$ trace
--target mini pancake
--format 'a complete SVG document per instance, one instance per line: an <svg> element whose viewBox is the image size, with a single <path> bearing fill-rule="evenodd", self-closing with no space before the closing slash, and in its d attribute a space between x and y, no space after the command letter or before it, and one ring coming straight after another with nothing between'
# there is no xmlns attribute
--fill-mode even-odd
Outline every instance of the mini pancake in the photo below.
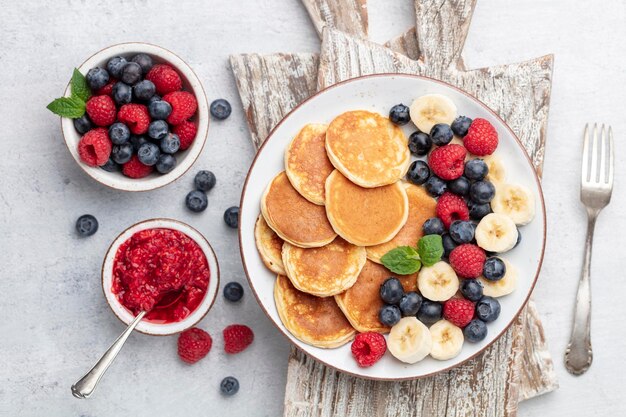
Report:
<svg viewBox="0 0 626 417"><path fill-rule="evenodd" d="M285 327L298 339L305 343L321 348L333 348L341 346L353 339L356 332L337 305L333 297L320 298L297 290L286 276L279 275L275 281L274 294L276 307L280 318Z"/></svg>
<svg viewBox="0 0 626 417"><path fill-rule="evenodd" d="M341 173L355 183L363 187L370 188L394 183L402 178L407 172L410 162L410 153L408 147L408 141L402 130L391 122L388 118L376 113L363 110L356 110L343 113L334 119L328 127L326 138L326 148L330 161Z"/></svg>
<svg viewBox="0 0 626 417"><path fill-rule="evenodd" d="M326 213L334 230L347 241L358 246L373 246L389 241L397 234L407 221L409 209L407 194L401 182L375 188L363 188L351 182L336 169L328 178L326 182Z"/></svg>
<svg viewBox="0 0 626 417"><path fill-rule="evenodd" d="M366 253L365 248L350 244L338 236L334 241L327 245L319 248L300 248L285 242L282 248L282 257L287 276L298 290L321 297L336 295L351 287L355 282L366 261Z"/></svg>
<svg viewBox="0 0 626 417"><path fill-rule="evenodd" d="M427 193L423 187L414 185L409 183L402 183L407 193L409 208L409 212L407 221L400 231L389 241L379 245L367 247L367 258L375 262L380 263L380 258L389 251L398 246L411 246L415 247L418 241L423 235L422 227L424 222L428 219L436 216L436 201Z"/></svg>
<svg viewBox="0 0 626 417"><path fill-rule="evenodd" d="M277 274L285 275L286 274L282 260L282 247L284 242L267 224L262 215L259 215L256 222L254 231L255 235L255 240L257 248L262 260L266 267Z"/></svg>
<svg viewBox="0 0 626 417"><path fill-rule="evenodd" d="M325 193L324 189L326 177L334 170L333 166L328 158L325 147L325 140L327 125L321 124L308 124L302 128L292 141L285 152L285 167L286 173L293 187L304 197L313 203L320 205L324 205L325 199Z"/></svg>
<svg viewBox="0 0 626 417"><path fill-rule="evenodd" d="M312 203L300 195L288 180L286 173L282 170L268 185L262 197L261 204L261 211L267 223L283 240L300 247L321 247L333 241L336 235L326 215L324 207Z"/></svg>
<svg viewBox="0 0 626 417"><path fill-rule="evenodd" d="M405 291L417 291L417 274L405 275L400 275L394 274L382 265L367 260L355 284L349 289L343 293L335 296L337 303L355 329L360 332L372 331L382 333L388 332L390 328L385 326L379 321L378 314L384 303L381 299L379 293L381 284L389 277L394 276L398 278L401 282Z"/></svg>

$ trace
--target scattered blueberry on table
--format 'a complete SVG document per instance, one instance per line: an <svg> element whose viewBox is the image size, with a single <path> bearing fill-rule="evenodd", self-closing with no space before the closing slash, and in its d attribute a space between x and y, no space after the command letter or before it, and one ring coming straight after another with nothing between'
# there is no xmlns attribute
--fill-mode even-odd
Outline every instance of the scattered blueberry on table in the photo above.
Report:
<svg viewBox="0 0 626 417"><path fill-rule="evenodd" d="M230 116L232 109L230 104L227 100L223 99L216 99L211 103L210 108L210 112L212 116L216 119L221 120L225 120Z"/></svg>
<svg viewBox="0 0 626 417"><path fill-rule="evenodd" d="M86 237L91 236L97 232L98 228L98 222L94 215L86 214L81 216L77 219L75 227L78 234L82 237Z"/></svg>
<svg viewBox="0 0 626 417"><path fill-rule="evenodd" d="M208 204L208 200L206 194L202 191L197 190L193 190L187 194L185 202L188 209L194 212L202 212L207 208Z"/></svg>
<svg viewBox="0 0 626 417"><path fill-rule="evenodd" d="M231 396L236 394L239 390L239 384L238 380L234 377L228 376L221 381L220 385L220 389L222 393L226 396Z"/></svg>
<svg viewBox="0 0 626 417"><path fill-rule="evenodd" d="M239 207L235 206L233 206L225 210L224 215L224 220L227 226L231 228L238 228Z"/></svg>
<svg viewBox="0 0 626 417"><path fill-rule="evenodd" d="M207 192L211 190L215 186L216 182L216 178L214 174L210 171L206 170L200 170L196 175L194 179L194 183L197 189L203 191Z"/></svg>
<svg viewBox="0 0 626 417"><path fill-rule="evenodd" d="M240 301L243 296L244 292L242 285L236 282L229 282L224 286L223 293L224 297L229 301L236 302Z"/></svg>

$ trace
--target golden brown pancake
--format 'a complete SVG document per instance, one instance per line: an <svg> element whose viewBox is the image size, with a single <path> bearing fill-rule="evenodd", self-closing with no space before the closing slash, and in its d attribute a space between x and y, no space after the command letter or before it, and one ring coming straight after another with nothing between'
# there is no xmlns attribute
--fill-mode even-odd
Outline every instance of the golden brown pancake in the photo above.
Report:
<svg viewBox="0 0 626 417"><path fill-rule="evenodd" d="M387 242L379 245L367 247L367 258L375 262L380 263L380 258L389 251L399 246L410 246L415 247L418 241L423 235L422 227L424 222L428 219L436 216L436 201L427 193L423 187L414 185L409 183L403 183L407 193L409 208L409 212L407 221L400 231L396 234L394 238Z"/></svg>
<svg viewBox="0 0 626 417"><path fill-rule="evenodd" d="M262 260L268 269L277 274L286 274L282 260L282 247L284 242L267 224L262 215L259 215L255 225L255 240L257 248Z"/></svg>
<svg viewBox="0 0 626 417"><path fill-rule="evenodd" d="M277 310L280 318L286 328L298 339L305 343L322 348L333 348L338 347L352 340L356 333L338 306L333 297L320 298L297 290L286 276L279 275L276 280L274 290L274 296Z"/></svg>
<svg viewBox="0 0 626 417"><path fill-rule="evenodd" d="M366 253L365 248L350 244L338 236L334 241L327 245L319 248L300 248L287 243L283 244L282 253L283 263L288 277L298 290L321 297L325 297L339 294L352 286L356 280L366 260Z"/></svg>
<svg viewBox="0 0 626 417"><path fill-rule="evenodd" d="M329 243L337 236L327 218L324 207L312 203L300 195L290 183L284 171L282 171L268 184L261 201L261 211L267 223L283 240L300 247L320 247Z"/></svg>
<svg viewBox="0 0 626 417"><path fill-rule="evenodd" d="M325 138L327 125L321 124L308 124L302 128L287 148L285 155L285 167L286 173L291 183L298 192L309 201L319 205L324 205L325 199L325 180L334 168L327 156L325 145Z"/></svg>
<svg viewBox="0 0 626 417"><path fill-rule="evenodd" d="M394 183L402 178L407 172L410 161L410 153L408 147L408 141L401 129L392 123L388 118L373 112L362 110L344 112L334 119L328 127L326 138L326 148L330 161L341 173L355 183L363 187L371 188Z"/></svg>
<svg viewBox="0 0 626 417"><path fill-rule="evenodd" d="M346 240L358 246L368 246L377 245L391 240L406 223L409 211L407 194L401 182L375 188L363 188L351 182L336 169L328 178L326 182L326 213L334 230Z"/></svg>
<svg viewBox="0 0 626 417"><path fill-rule="evenodd" d="M367 260L355 284L349 289L343 293L335 296L337 303L355 329L360 332L375 331L375 332L384 333L388 332L391 328L385 326L379 321L378 314L383 305L379 292L381 284L389 277L394 276L400 280L406 292L417 290L417 274L405 275L400 275L394 274L382 265Z"/></svg>

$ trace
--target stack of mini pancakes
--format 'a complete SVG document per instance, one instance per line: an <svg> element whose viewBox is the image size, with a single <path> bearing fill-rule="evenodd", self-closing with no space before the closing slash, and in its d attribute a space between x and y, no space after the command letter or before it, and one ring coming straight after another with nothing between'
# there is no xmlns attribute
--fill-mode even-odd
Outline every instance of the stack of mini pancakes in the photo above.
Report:
<svg viewBox="0 0 626 417"><path fill-rule="evenodd" d="M379 322L378 313L383 304L379 294L380 284L390 276L399 277L406 291L417 291L417 274L402 276L394 275L380 263L380 258L391 249L405 245L415 246L422 234L422 225L426 219L435 216L436 201L421 187L401 181L410 165L410 154L406 137L400 128L390 122L388 118L373 112L357 110L341 114L328 125L312 124L304 126L287 147L284 160L285 170L276 175L268 185L262 197L261 212L255 227L255 239L260 256L267 267L278 275L274 293L277 310L284 325L296 338L311 345L324 348L338 347L352 340L356 332L372 331L385 333L391 330Z"/></svg>

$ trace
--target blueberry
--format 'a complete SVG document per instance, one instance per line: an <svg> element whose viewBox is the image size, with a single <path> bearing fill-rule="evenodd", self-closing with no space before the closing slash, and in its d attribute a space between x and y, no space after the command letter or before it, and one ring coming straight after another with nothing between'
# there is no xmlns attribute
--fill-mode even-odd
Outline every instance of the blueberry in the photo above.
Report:
<svg viewBox="0 0 626 417"><path fill-rule="evenodd" d="M445 181L435 175L431 175L425 183L424 186L426 190L430 195L434 197L438 197L442 195L447 189L447 185Z"/></svg>
<svg viewBox="0 0 626 417"><path fill-rule="evenodd" d="M431 325L438 321L442 318L443 307L442 304L425 299L424 299L417 313L417 318L423 323L427 325Z"/></svg>
<svg viewBox="0 0 626 417"><path fill-rule="evenodd" d="M210 112L213 117L219 120L223 120L229 117L231 113L232 109L230 104L227 100L223 99L217 99L212 102L210 106Z"/></svg>
<svg viewBox="0 0 626 417"><path fill-rule="evenodd" d="M197 189L204 191L209 191L215 186L216 182L216 178L214 174L210 171L206 170L200 170L196 175L194 179L194 183Z"/></svg>
<svg viewBox="0 0 626 417"><path fill-rule="evenodd" d="M482 321L477 319L473 319L464 329L463 331L465 339L469 342L476 343L481 341L485 339L488 330L486 324Z"/></svg>
<svg viewBox="0 0 626 417"><path fill-rule="evenodd" d="M109 73L105 69L98 67L94 67L89 70L86 76L87 83L92 91L98 90L106 85L109 81Z"/></svg>
<svg viewBox="0 0 626 417"><path fill-rule="evenodd" d="M403 104L397 104L391 108L389 114L389 118L391 121L393 123L400 126L407 124L410 120L409 107Z"/></svg>
<svg viewBox="0 0 626 417"><path fill-rule="evenodd" d="M144 144L149 142L144 136L136 135L131 135L130 139L130 143L132 144L135 151L138 151L140 147Z"/></svg>
<svg viewBox="0 0 626 417"><path fill-rule="evenodd" d="M443 235L446 230L442 220L437 217L433 217L426 220L423 225L423 231L424 235L430 235L434 234L439 235Z"/></svg>
<svg viewBox="0 0 626 417"><path fill-rule="evenodd" d="M154 139L159 140L164 138L169 132L169 127L166 121L162 120L153 120L149 125L148 132L148 136Z"/></svg>
<svg viewBox="0 0 626 417"><path fill-rule="evenodd" d="M150 116L154 120L165 120L169 116L172 111L171 105L168 102L160 100L162 101L153 101L149 103L148 108Z"/></svg>
<svg viewBox="0 0 626 417"><path fill-rule="evenodd" d="M229 301L234 302L240 301L243 296L244 290L241 284L237 282L229 282L224 286L223 293L224 297Z"/></svg>
<svg viewBox="0 0 626 417"><path fill-rule="evenodd" d="M470 221L456 220L452 222L449 228L449 232L450 236L456 243L461 244L468 243L472 241L474 237L474 233L475 229L473 224Z"/></svg>
<svg viewBox="0 0 626 417"><path fill-rule="evenodd" d="M462 196L466 196L469 192L471 184L469 180L462 176L458 178L447 183L447 189L453 193Z"/></svg>
<svg viewBox="0 0 626 417"><path fill-rule="evenodd" d="M131 58L131 61L138 64L141 68L143 74L145 74L151 69L154 64L152 58L148 55L144 53L139 53Z"/></svg>
<svg viewBox="0 0 626 417"><path fill-rule="evenodd" d="M495 189L494 185L490 182L485 180L481 180L476 182L471 185L469 196L473 202L481 204L488 203L494 198L495 194Z"/></svg>
<svg viewBox="0 0 626 417"><path fill-rule="evenodd" d="M127 64L127 60L123 57L117 56L110 59L107 63L107 70L112 77L119 79L121 75L123 67Z"/></svg>
<svg viewBox="0 0 626 417"><path fill-rule="evenodd" d="M453 133L463 138L467 133L470 126L473 120L465 116L459 116L452 122L451 127Z"/></svg>
<svg viewBox="0 0 626 417"><path fill-rule="evenodd" d="M90 236L96 233L98 229L98 222L94 215L86 214L81 216L77 219L75 227L77 232L80 236L85 237Z"/></svg>
<svg viewBox="0 0 626 417"><path fill-rule="evenodd" d="M221 381L220 386L221 393L224 395L229 396L235 395L239 390L239 384L238 380L234 377L228 376Z"/></svg>
<svg viewBox="0 0 626 417"><path fill-rule="evenodd" d="M488 167L486 163L481 159L474 159L466 162L464 170L464 174L468 179L473 180L482 180L488 173Z"/></svg>
<svg viewBox="0 0 626 417"><path fill-rule="evenodd" d="M522 234L518 227L517 229L518 233L516 242L514 246L514 248L518 246L520 243L522 239Z"/></svg>
<svg viewBox="0 0 626 417"><path fill-rule="evenodd" d="M142 71L141 67L138 63L134 62L129 62L123 67L120 79L127 84L132 85L136 83L141 80L142 75Z"/></svg>
<svg viewBox="0 0 626 417"><path fill-rule="evenodd" d="M120 170L120 166L109 157L107 161L104 165L100 166L100 168L108 172L116 172Z"/></svg>
<svg viewBox="0 0 626 417"><path fill-rule="evenodd" d="M119 105L127 104L132 101L132 88L128 85L122 82L116 82L113 87L112 91L112 95L115 102Z"/></svg>
<svg viewBox="0 0 626 417"><path fill-rule="evenodd" d="M161 101L162 99L162 97L157 94L155 94L148 100L148 104L150 104L156 101Z"/></svg>
<svg viewBox="0 0 626 417"><path fill-rule="evenodd" d="M147 142L140 146L137 152L138 160L145 165L152 166L156 164L160 155L159 147L155 144Z"/></svg>
<svg viewBox="0 0 626 417"><path fill-rule="evenodd" d="M160 146L162 152L170 154L174 154L179 150L180 146L180 140L177 134L168 133L161 141Z"/></svg>
<svg viewBox="0 0 626 417"><path fill-rule="evenodd" d="M484 217L491 212L491 207L489 203L479 204L475 203L470 200L468 203L469 214L471 219L476 220L480 220Z"/></svg>
<svg viewBox="0 0 626 417"><path fill-rule="evenodd" d="M401 283L398 279L394 277L390 277L385 280L381 286L379 291L381 299L388 304L395 304L399 303L404 294L404 290Z"/></svg>
<svg viewBox="0 0 626 417"><path fill-rule="evenodd" d="M79 134L84 134L86 133L93 128L93 124L86 113L84 115L80 117L73 120L73 123L76 130Z"/></svg>
<svg viewBox="0 0 626 417"><path fill-rule="evenodd" d="M429 135L420 131L416 131L411 134L409 138L409 150L414 154L418 156L423 156L427 155L432 147L432 141Z"/></svg>
<svg viewBox="0 0 626 417"><path fill-rule="evenodd" d="M481 299L483 295L483 286L478 280L474 279L462 279L460 285L460 290L463 296L469 300L475 302Z"/></svg>
<svg viewBox="0 0 626 417"><path fill-rule="evenodd" d="M453 137L453 133L449 125L441 123L438 123L433 126L430 132L430 136L432 141L435 145L441 146L449 144Z"/></svg>
<svg viewBox="0 0 626 417"><path fill-rule="evenodd" d="M155 166L157 171L162 174L166 174L172 171L176 166L177 162L176 158L172 155L168 154L161 154L159 157Z"/></svg>
<svg viewBox="0 0 626 417"><path fill-rule="evenodd" d="M123 164L127 162L132 158L133 152L133 145L129 143L125 143L120 145L113 145L111 153L111 159L118 164Z"/></svg>
<svg viewBox="0 0 626 417"><path fill-rule="evenodd" d="M442 235L442 243L444 250L444 257L448 258L450 254L450 253L457 245L457 244L452 238L449 233L446 233Z"/></svg>
<svg viewBox="0 0 626 417"><path fill-rule="evenodd" d="M504 262L500 258L496 257L490 257L486 259L483 268L483 276L488 280L493 281L497 281L501 279L505 276L506 272L506 266Z"/></svg>
<svg viewBox="0 0 626 417"><path fill-rule="evenodd" d="M407 292L401 299L398 305L403 316L412 316L416 315L421 305L423 300L421 296L416 292Z"/></svg>
<svg viewBox="0 0 626 417"><path fill-rule="evenodd" d="M109 137L111 141L114 145L120 145L125 143L129 141L130 137L130 131L128 127L124 124L119 122L116 122L109 127L108 131Z"/></svg>
<svg viewBox="0 0 626 417"><path fill-rule="evenodd" d="M193 190L187 194L185 202L188 209L194 212L202 212L207 208L208 204L208 200L206 194L202 191L197 190Z"/></svg>
<svg viewBox="0 0 626 417"><path fill-rule="evenodd" d="M477 302L475 309L477 318L485 322L492 322L496 320L500 314L501 308L500 304L495 298L484 296L481 300Z"/></svg>
<svg viewBox="0 0 626 417"><path fill-rule="evenodd" d="M233 228L237 228L238 226L239 207L235 206L233 206L225 210L223 217L225 222L228 227Z"/></svg>
<svg viewBox="0 0 626 417"><path fill-rule="evenodd" d="M143 101L147 101L155 94L156 88L153 82L149 80L143 80L133 85L133 93L135 98Z"/></svg>
<svg viewBox="0 0 626 417"><path fill-rule="evenodd" d="M379 321L384 325L389 327L393 326L400 321L401 317L401 312L399 307L395 305L389 305L387 304L382 307L379 312Z"/></svg>
<svg viewBox="0 0 626 417"><path fill-rule="evenodd" d="M427 181L430 176L430 169L428 165L425 161L417 160L412 162L408 170L407 175L407 180L417 185L422 185Z"/></svg>

